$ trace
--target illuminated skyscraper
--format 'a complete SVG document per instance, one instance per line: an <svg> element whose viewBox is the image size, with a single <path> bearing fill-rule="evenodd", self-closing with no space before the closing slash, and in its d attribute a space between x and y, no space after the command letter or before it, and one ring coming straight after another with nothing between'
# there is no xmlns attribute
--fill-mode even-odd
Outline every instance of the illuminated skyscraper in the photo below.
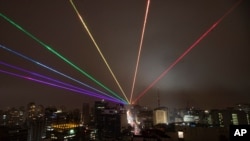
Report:
<svg viewBox="0 0 250 141"><path fill-rule="evenodd" d="M165 107L158 107L160 108L156 108L153 112L153 119L154 125L161 124L168 124L168 119L167 108Z"/></svg>
<svg viewBox="0 0 250 141"><path fill-rule="evenodd" d="M32 141L34 140L38 141L42 140L42 138L45 128L44 111L44 109L42 105L36 106L35 103L32 102L27 105L28 118L27 116L27 126L29 127L28 130L28 141Z"/></svg>

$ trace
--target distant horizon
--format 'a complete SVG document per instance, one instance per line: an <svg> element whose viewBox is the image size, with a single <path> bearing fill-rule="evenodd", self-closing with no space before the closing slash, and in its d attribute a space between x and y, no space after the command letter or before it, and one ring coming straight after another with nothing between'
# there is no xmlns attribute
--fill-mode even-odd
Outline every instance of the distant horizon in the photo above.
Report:
<svg viewBox="0 0 250 141"><path fill-rule="evenodd" d="M94 107L94 102L97 102L95 101L91 102L85 102L79 103L79 106L74 107L70 107L72 106L61 104L63 105L55 104L44 104L32 101L23 105L19 105L11 106L11 105L3 107L1 104L0 109L1 110L7 110L9 108L17 108L24 107L26 111L28 103L35 103L36 106L41 105L45 108L52 107L56 107L54 108L61 109L59 108L63 107L67 110L82 109L82 104L87 103L90 105L90 109L92 107ZM250 106L250 102L248 103L237 103L230 105L228 105L224 107L220 107L206 108L196 107L191 105L187 106L171 107L164 105L160 105L159 107L165 107L169 109L169 110L180 109L193 108L199 110L208 110L219 109L217 110L231 108L235 107L239 104L249 104ZM134 105L138 105L140 106L149 108L151 110L158 108L158 106L153 106L155 107L145 105L135 104ZM117 103L114 103L107 101L110 107L114 107ZM97 101L101 101L101 100L102 99L98 100ZM123 105L126 107L126 104ZM128 103L127 105L129 105ZM132 105L134 104L130 104Z"/></svg>

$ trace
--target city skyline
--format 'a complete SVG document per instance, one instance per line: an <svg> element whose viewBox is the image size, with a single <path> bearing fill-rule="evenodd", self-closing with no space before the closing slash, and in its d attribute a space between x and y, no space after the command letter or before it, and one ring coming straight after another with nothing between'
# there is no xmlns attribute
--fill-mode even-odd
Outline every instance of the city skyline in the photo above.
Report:
<svg viewBox="0 0 250 141"><path fill-rule="evenodd" d="M250 92L249 73L250 69L249 44L249 7L244 0L225 17L203 40L144 95L138 103L142 105L157 106L157 95L159 94L161 105L171 107L182 107L187 105L204 108L224 107L236 104L249 102ZM190 46L234 5L239 1L235 0L208 1L202 2L196 0L188 1L151 1L149 8L137 77L134 92L133 100L163 72ZM70 1L38 1L34 2L0 1L1 13L14 21L23 28L61 54L123 98L123 96L113 78L76 14ZM132 84L147 2L146 0L121 2L115 1L84 1L74 0L75 4L106 59L124 90L129 99ZM95 98L36 83L0 73L1 93L0 108L13 105L22 105L32 101L38 104L50 105L52 103L77 107L81 106L82 102L99 100ZM53 54L23 32L19 30L1 17L0 22L1 31L0 36L0 44L58 70L104 92L104 89L97 85ZM55 78L68 83L79 86L80 85L73 82L0 48L0 60L4 62ZM1 70L12 71L5 66L0 65Z"/></svg>

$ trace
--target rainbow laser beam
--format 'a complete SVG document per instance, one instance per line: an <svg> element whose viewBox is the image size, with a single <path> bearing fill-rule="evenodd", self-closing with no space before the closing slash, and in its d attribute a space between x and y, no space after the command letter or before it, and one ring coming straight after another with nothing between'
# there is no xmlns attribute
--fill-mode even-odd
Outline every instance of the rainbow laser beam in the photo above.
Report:
<svg viewBox="0 0 250 141"><path fill-rule="evenodd" d="M104 99L115 102L116 103L121 103L121 101L119 101L105 97L102 96L86 90L85 91L81 90L82 91L74 89L63 86L49 82L44 81L37 79L27 76L22 75L7 71L3 70L0 70L0 72L6 74L17 77L25 79L39 83L40 83L51 86L67 90L78 93L88 95L90 96L99 98Z"/></svg>
<svg viewBox="0 0 250 141"><path fill-rule="evenodd" d="M130 98L130 103L132 103L132 99L134 91L135 83L137 75L138 69L140 58L142 46L144 38L145 31L147 19L149 8L150 4L150 0L148 0L147 3L145 15L144 20L142 32L140 42L138 54L136 64L134 76L132 86Z"/></svg>
<svg viewBox="0 0 250 141"><path fill-rule="evenodd" d="M189 48L174 61L165 71L150 84L145 90L141 92L137 98L133 101L133 105L134 104L151 88L162 78L179 62L180 61L195 47L196 47L198 43L199 44L201 40L205 38L215 27L217 27L218 24L229 14L240 4L242 0L239 1L232 6L224 15L220 18L206 31L192 44Z"/></svg>
<svg viewBox="0 0 250 141"><path fill-rule="evenodd" d="M0 48L1 48L20 57L21 57L33 63L51 71L62 76L75 82L79 84L89 88L99 93L103 93L102 94L113 98L115 98L103 92L88 85L84 83L69 76L50 67L37 61L35 61L35 60L28 57L20 53L10 49L11 48L8 48L0 44ZM124 101L123 99L120 100Z"/></svg>
<svg viewBox="0 0 250 141"><path fill-rule="evenodd" d="M95 40L93 36L87 26L82 17L78 11L78 10L73 2L73 0L70 0L70 2L75 11L81 22L83 26L87 32L88 34L95 46L102 58L107 67L116 83L123 95L127 101L128 102L129 102L124 91L121 86L112 70L104 56L101 50Z"/></svg>
<svg viewBox="0 0 250 141"><path fill-rule="evenodd" d="M120 99L122 99L122 98L118 96L118 95L103 84L102 83L98 81L93 77L89 74L74 64L66 58L64 57L55 50L48 45L43 42L33 35L17 24L12 20L6 16L1 13L0 12L0 16L7 21L12 24L12 25L20 30L30 37L44 47L52 53L61 59L72 67L78 71L82 74L84 75L97 84L109 92L116 97Z"/></svg>
<svg viewBox="0 0 250 141"><path fill-rule="evenodd" d="M19 67L9 64L8 64L4 62L0 61L0 64L16 70L18 70L29 74L43 79L48 80L50 80L46 82L52 81L50 82L53 82L55 84L59 84L59 85L63 86L73 89L80 91L87 92L91 93L90 92L92 91L88 91L84 89L77 87L67 83L62 82L53 78L49 77L33 72ZM121 103L125 103L124 102L115 98L111 97L111 98L106 96L102 96L103 98L106 97L105 99L109 100L112 99L117 101L121 101ZM100 94L97 94L97 96L100 96Z"/></svg>

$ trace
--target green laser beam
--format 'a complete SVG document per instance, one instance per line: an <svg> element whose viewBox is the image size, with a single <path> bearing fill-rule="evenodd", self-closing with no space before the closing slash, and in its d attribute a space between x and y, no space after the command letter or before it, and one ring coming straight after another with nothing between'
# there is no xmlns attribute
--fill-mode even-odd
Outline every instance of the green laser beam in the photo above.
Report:
<svg viewBox="0 0 250 141"><path fill-rule="evenodd" d="M61 59L63 60L71 66L90 79L103 88L112 94L116 97L123 101L127 103L124 99L120 97L114 92L100 82L98 81L86 72L84 71L80 68L74 64L66 58L64 57L55 50L50 47L50 46L46 44L30 33L23 28L12 20L6 16L1 13L0 12L0 16L10 23L15 27L17 28L33 39L44 47L57 56Z"/></svg>

